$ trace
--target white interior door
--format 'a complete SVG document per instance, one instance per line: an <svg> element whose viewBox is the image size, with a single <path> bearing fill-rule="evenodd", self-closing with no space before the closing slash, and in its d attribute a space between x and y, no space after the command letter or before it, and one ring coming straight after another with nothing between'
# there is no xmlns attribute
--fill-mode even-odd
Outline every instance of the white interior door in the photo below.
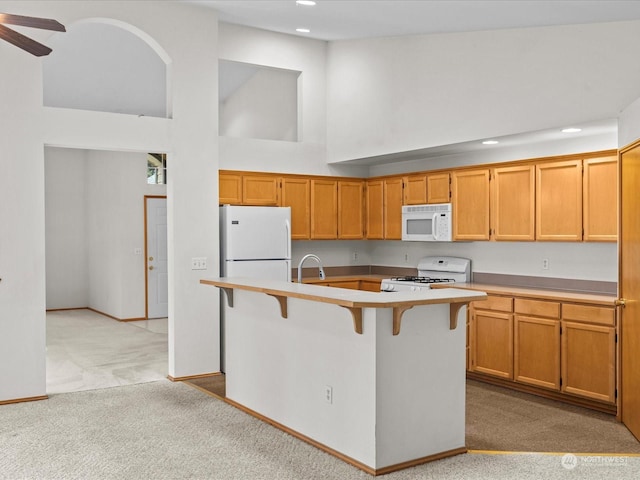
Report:
<svg viewBox="0 0 640 480"><path fill-rule="evenodd" d="M147 197L145 206L146 218L146 264L147 318L163 318L168 316L168 290L167 245L167 213L166 198Z"/></svg>

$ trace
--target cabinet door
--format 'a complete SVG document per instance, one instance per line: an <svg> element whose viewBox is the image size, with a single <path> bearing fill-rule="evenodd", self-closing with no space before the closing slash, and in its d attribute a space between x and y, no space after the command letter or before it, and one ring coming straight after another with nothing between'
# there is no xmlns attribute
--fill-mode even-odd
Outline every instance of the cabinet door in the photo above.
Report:
<svg viewBox="0 0 640 480"><path fill-rule="evenodd" d="M451 201L450 184L450 173L442 173L438 174L426 175L427 189L427 203L431 204L436 203L447 203Z"/></svg>
<svg viewBox="0 0 640 480"><path fill-rule="evenodd" d="M372 280L360 280L360 282L359 289L365 291L380 292L380 290L381 280L376 280L370 279Z"/></svg>
<svg viewBox="0 0 640 480"><path fill-rule="evenodd" d="M535 237L535 168L531 165L499 168L494 169L491 184L492 201L491 208L492 238L496 240L515 241L533 241Z"/></svg>
<svg viewBox="0 0 640 480"><path fill-rule="evenodd" d="M366 239L384 239L384 180L372 180L367 182L366 187Z"/></svg>
<svg viewBox="0 0 640 480"><path fill-rule="evenodd" d="M280 205L285 207L287 206L291 208L291 240L310 239L310 180L303 178L293 178L283 177L281 181Z"/></svg>
<svg viewBox="0 0 640 480"><path fill-rule="evenodd" d="M243 196L243 205L269 206L278 206L278 177L274 175L243 175L243 186L242 190Z"/></svg>
<svg viewBox="0 0 640 480"><path fill-rule="evenodd" d="M582 160L576 160L566 161L541 164L536 166L536 239L552 241L582 241Z"/></svg>
<svg viewBox="0 0 640 480"><path fill-rule="evenodd" d="M514 320L514 380L519 382L543 387L555 390L560 390L560 321L558 320L515 315Z"/></svg>
<svg viewBox="0 0 640 480"><path fill-rule="evenodd" d="M608 241L613 242L617 241L617 178L618 168L617 157L612 157L588 159L583 162L584 167L583 182L583 205L584 241Z"/></svg>
<svg viewBox="0 0 640 480"><path fill-rule="evenodd" d="M311 182L311 239L337 239L337 181L313 179Z"/></svg>
<svg viewBox="0 0 640 480"><path fill-rule="evenodd" d="M418 205L427 203L427 190L426 175L415 175L404 177L404 205Z"/></svg>
<svg viewBox="0 0 640 480"><path fill-rule="evenodd" d="M562 391L568 393L609 403L615 403L615 329L610 327L562 321L562 351L561 355L562 375Z"/></svg>
<svg viewBox="0 0 640 480"><path fill-rule="evenodd" d="M348 181L340 180L338 183L338 239L362 239L364 230L363 225L363 214L364 208L363 204L364 194L364 181Z"/></svg>
<svg viewBox="0 0 640 480"><path fill-rule="evenodd" d="M224 205L222 204L241 205L242 203L242 176L238 174L232 174L219 172L219 204Z"/></svg>
<svg viewBox="0 0 640 480"><path fill-rule="evenodd" d="M478 310L474 308L472 314L470 343L471 353L471 371L487 374L506 379L513 379L513 314L501 313L486 310Z"/></svg>
<svg viewBox="0 0 640 480"><path fill-rule="evenodd" d="M489 182L489 169L480 169L478 170L467 170L458 172L454 171L452 175L453 240L489 240L490 231L489 214L490 193Z"/></svg>
<svg viewBox="0 0 640 480"><path fill-rule="evenodd" d="M403 198L403 180L400 176L399 178L386 179L384 182L384 239L395 239L400 240L402 235L402 225L401 221Z"/></svg>

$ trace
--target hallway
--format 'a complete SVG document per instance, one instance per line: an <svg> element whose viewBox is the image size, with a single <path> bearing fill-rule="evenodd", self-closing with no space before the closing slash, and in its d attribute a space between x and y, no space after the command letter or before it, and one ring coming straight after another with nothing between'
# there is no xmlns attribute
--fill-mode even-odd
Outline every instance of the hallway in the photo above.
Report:
<svg viewBox="0 0 640 480"><path fill-rule="evenodd" d="M167 318L127 322L120 322L87 309L48 311L46 317L47 329L47 395L65 393L166 380L168 369Z"/></svg>

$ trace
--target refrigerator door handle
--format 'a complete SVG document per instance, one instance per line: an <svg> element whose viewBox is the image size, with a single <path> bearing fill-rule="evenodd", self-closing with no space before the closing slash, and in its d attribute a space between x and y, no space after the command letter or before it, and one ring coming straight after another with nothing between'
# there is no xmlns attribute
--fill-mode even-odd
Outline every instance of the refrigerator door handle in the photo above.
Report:
<svg viewBox="0 0 640 480"><path fill-rule="evenodd" d="M285 220L286 237L287 241L287 258L291 258L291 237L290 226L290 222L289 220Z"/></svg>

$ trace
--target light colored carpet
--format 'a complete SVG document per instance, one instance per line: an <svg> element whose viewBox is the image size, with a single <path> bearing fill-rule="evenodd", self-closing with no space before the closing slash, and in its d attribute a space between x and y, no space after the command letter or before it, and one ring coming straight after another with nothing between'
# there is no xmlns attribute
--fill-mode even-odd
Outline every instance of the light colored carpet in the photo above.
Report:
<svg viewBox="0 0 640 480"><path fill-rule="evenodd" d="M129 479L296 480L346 480L371 478L369 475L190 386L166 381L51 396L49 400L0 406L0 479ZM602 478L637 479L640 471L640 457L577 457L577 466L571 470L562 466L562 456L538 454L510 455L465 454L383 476L388 480L440 479L556 479L567 478L598 479Z"/></svg>
<svg viewBox="0 0 640 480"><path fill-rule="evenodd" d="M137 321L133 322L120 322L87 309L47 312L47 394L72 392L157 381L166 378L168 365L167 326L167 319Z"/></svg>

